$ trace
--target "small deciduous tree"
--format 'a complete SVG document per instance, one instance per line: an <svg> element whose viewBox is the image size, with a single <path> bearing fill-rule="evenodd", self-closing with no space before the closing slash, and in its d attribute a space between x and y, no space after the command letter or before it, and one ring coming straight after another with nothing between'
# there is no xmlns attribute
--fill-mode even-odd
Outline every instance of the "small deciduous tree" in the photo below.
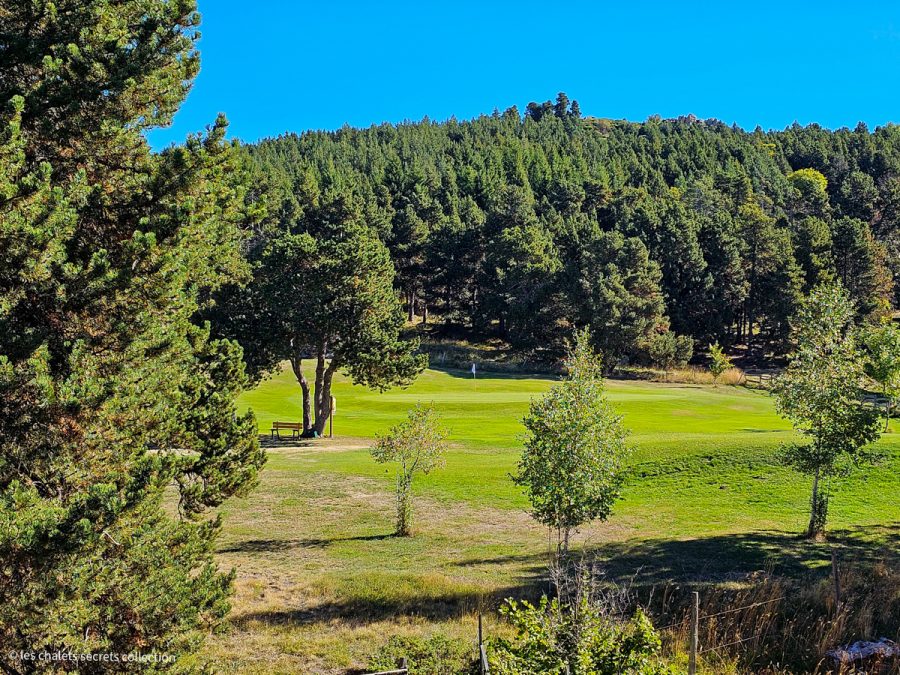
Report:
<svg viewBox="0 0 900 675"><path fill-rule="evenodd" d="M716 342L709 345L709 352L710 362L709 369L716 382L720 376L733 367L732 361L719 344Z"/></svg>
<svg viewBox="0 0 900 675"><path fill-rule="evenodd" d="M448 432L442 425L438 414L432 405L425 406L419 404L409 412L407 419L392 428L384 435L378 437L376 444L371 451L373 457L378 463L398 462L396 494L397 513L396 524L396 535L408 537L411 533L412 508L410 495L413 476L418 473L427 475L434 469L443 465Z"/></svg>
<svg viewBox="0 0 900 675"><path fill-rule="evenodd" d="M896 399L900 393L900 329L890 321L885 320L878 326L864 330L862 336L867 353L865 371L881 388L882 394L887 400L887 407L884 431L888 431L891 415Z"/></svg>
<svg viewBox="0 0 900 675"><path fill-rule="evenodd" d="M788 174L788 181L797 192L799 199L797 210L801 213L820 215L826 212L828 208L827 178L820 172L811 168L802 168Z"/></svg>
<svg viewBox="0 0 900 675"><path fill-rule="evenodd" d="M862 356L857 347L853 326L854 306L846 291L839 285L817 286L802 304L795 322L796 350L786 371L777 379L773 390L778 412L792 422L794 426L805 438L804 442L787 444L783 447L784 459L797 469L813 477L810 520L806 536L817 539L824 535L828 503L828 492L823 480L847 470L851 464L873 459L874 454L867 447L879 437L877 413L862 404L858 389L864 377Z"/></svg>
<svg viewBox="0 0 900 675"><path fill-rule="evenodd" d="M604 394L601 358L592 349L590 332L585 328L577 333L575 344L567 359L568 376L541 398L533 401L523 422L527 430L524 449L514 481L526 489L534 518L557 532L558 551L563 555L568 552L570 533L579 526L595 519L606 520L620 492L623 478L623 465L628 452L625 428Z"/></svg>

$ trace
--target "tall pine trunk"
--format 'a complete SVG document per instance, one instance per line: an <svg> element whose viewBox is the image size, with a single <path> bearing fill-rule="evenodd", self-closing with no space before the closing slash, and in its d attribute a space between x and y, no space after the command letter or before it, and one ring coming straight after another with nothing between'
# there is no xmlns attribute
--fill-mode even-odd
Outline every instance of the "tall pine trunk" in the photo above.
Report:
<svg viewBox="0 0 900 675"><path fill-rule="evenodd" d="M416 316L417 302L416 292L411 290L407 292L408 314L408 320L411 324L415 319Z"/></svg>

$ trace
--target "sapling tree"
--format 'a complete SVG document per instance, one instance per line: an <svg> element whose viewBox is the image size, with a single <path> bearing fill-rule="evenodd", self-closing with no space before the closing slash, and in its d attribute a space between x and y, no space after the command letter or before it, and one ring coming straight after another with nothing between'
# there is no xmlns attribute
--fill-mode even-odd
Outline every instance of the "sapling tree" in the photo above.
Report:
<svg viewBox="0 0 900 675"><path fill-rule="evenodd" d="M886 420L884 430L888 431L891 415L896 399L900 393L900 329L894 324L888 320L884 320L876 327L871 327L863 330L862 337L866 350L865 372L870 377L880 386L882 394L887 400Z"/></svg>
<svg viewBox="0 0 900 675"><path fill-rule="evenodd" d="M864 406L860 396L859 387L864 378L863 357L858 348L853 323L855 308L846 291L839 285L823 285L815 288L802 304L795 320L796 349L785 372L777 379L773 389L777 411L791 421L805 440L783 446L783 455L787 462L813 478L808 538L819 538L824 535L828 504L828 478L843 473L852 466L875 458L868 446L879 437L877 413L870 407Z"/></svg>
<svg viewBox="0 0 900 675"><path fill-rule="evenodd" d="M590 333L587 329L577 332L574 346L567 357L568 376L541 398L532 401L524 422L527 432L515 482L524 487L531 503L533 518L557 531L557 551L563 556L568 552L570 533L584 523L608 517L621 489L624 463L628 453L625 428L604 394L601 357L592 350Z"/></svg>
<svg viewBox="0 0 900 675"><path fill-rule="evenodd" d="M447 445L448 431L442 426L439 415L432 405L425 406L419 404L409 411L407 419L390 429L386 434L379 436L371 453L376 462L382 463L393 462L398 463L396 494L396 535L401 536L409 536L411 532L412 509L411 500L411 486L414 475L419 473L425 475L444 464L444 454Z"/></svg>
<svg viewBox="0 0 900 675"><path fill-rule="evenodd" d="M709 369L717 383L720 376L733 367L732 361L717 342L710 344L709 349L710 364Z"/></svg>

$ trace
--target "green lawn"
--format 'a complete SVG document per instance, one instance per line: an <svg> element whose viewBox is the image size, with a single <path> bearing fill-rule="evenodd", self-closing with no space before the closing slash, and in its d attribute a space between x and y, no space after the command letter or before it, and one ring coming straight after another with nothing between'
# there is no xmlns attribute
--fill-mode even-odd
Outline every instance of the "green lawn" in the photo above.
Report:
<svg viewBox="0 0 900 675"><path fill-rule="evenodd" d="M805 513L806 480L774 462L776 446L793 436L789 425L775 414L771 398L766 393L738 387L717 387L610 380L606 389L631 432L633 472L622 511L668 514L669 535L732 530L739 521L797 528ZM475 383L467 372L428 370L411 387L378 394L338 377L334 388L337 401L336 437L371 438L398 422L416 402L434 402L450 431L454 447L447 457L447 468L419 481L418 491L437 499L504 508L525 508L526 502L507 476L514 471L520 448L521 420L531 398L548 390L553 380L538 377L482 376ZM849 479L847 497L834 500L833 513L835 524L866 524L900 517L900 506L891 488L898 486L893 464ZM255 411L263 435L274 420L293 421L301 419L300 389L288 369L243 396L241 402ZM312 453L305 460L306 470L384 479L391 470L372 462L365 450ZM900 446L890 433L881 444L891 450ZM656 530L664 524L654 521L645 526Z"/></svg>
<svg viewBox="0 0 900 675"><path fill-rule="evenodd" d="M390 633L425 633L434 630L471 638L474 609L503 597L528 592L541 577L546 564L547 532L528 519L524 497L508 478L518 460L522 417L531 398L545 392L553 381L542 377L482 376L474 383L468 373L428 370L411 388L379 394L337 379L336 439L313 442L309 447L272 449L258 489L249 497L228 503L220 554L222 562L239 570L233 628L209 647L214 657L241 652L234 668L244 671L337 673L365 663L366 657ZM777 464L777 445L793 436L765 393L738 388L610 380L607 391L631 432L634 451L624 496L609 521L583 528L577 544L608 563L611 576L647 582L733 579L735 574L766 568L796 574L823 564L830 555L827 546L805 543L795 536L805 525L809 480ZM415 483L414 538L392 539L392 470L373 462L366 449L369 439L398 422L417 401L435 402L453 436L446 467ZM900 518L900 439L892 432L880 444L888 456L884 465L842 479L830 511L831 542L857 558L878 555L882 546L897 547ZM283 371L241 399L258 417L261 433L267 434L273 420L295 421L300 419L300 390L289 371Z"/></svg>

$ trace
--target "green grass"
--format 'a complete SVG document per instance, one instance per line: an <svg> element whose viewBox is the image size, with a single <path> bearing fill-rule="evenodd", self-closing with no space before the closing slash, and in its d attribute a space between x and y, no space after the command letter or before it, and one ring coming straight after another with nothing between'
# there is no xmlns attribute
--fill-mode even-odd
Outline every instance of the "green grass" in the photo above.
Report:
<svg viewBox="0 0 900 675"><path fill-rule="evenodd" d="M481 376L474 382L469 372L428 370L409 388L378 393L350 383L338 376L334 386L338 412L335 423L338 435L370 438L397 422L417 402L433 402L439 408L457 443L472 449L481 448L493 450L518 447L517 437L522 431L520 421L531 398L544 392L554 383L550 378L501 375ZM759 432L775 433L789 429L789 425L775 415L770 399L765 394L735 387L712 387L612 380L608 382L608 391L640 445L669 443L681 445L686 434L710 435L737 434L746 439ZM240 402L254 410L262 433L267 432L274 420L299 420L301 416L300 390L291 372L285 369L254 390L244 395Z"/></svg>
<svg viewBox="0 0 900 675"><path fill-rule="evenodd" d="M408 389L376 393L337 379L336 441L316 441L311 447L273 450L257 491L226 505L221 561L238 569L238 590L232 631L209 646L214 659L240 651L237 670L263 672L337 672L361 664L391 632L423 634L436 630L471 638L473 609L506 596L530 592L545 570L546 531L529 520L525 498L509 479L520 453L521 419L530 401L554 383L544 377L488 376L473 382L468 372L428 370ZM735 574L766 568L797 574L824 564L830 555L827 546L809 544L794 536L805 526L809 481L777 463L776 448L794 433L775 413L769 395L741 388L610 380L606 390L631 432L632 453L628 483L609 521L584 528L576 542L609 562L610 574L648 582L733 579ZM398 422L417 401L434 402L452 433L446 467L414 483L414 538L391 538L393 468L375 464L365 448L369 439ZM844 478L831 506L832 542L859 559L879 555L882 545L897 547L900 518L900 439L891 432L880 443L888 458L882 466ZM261 433L267 434L272 421L300 419L300 390L289 371L283 371L240 399L258 416Z"/></svg>

